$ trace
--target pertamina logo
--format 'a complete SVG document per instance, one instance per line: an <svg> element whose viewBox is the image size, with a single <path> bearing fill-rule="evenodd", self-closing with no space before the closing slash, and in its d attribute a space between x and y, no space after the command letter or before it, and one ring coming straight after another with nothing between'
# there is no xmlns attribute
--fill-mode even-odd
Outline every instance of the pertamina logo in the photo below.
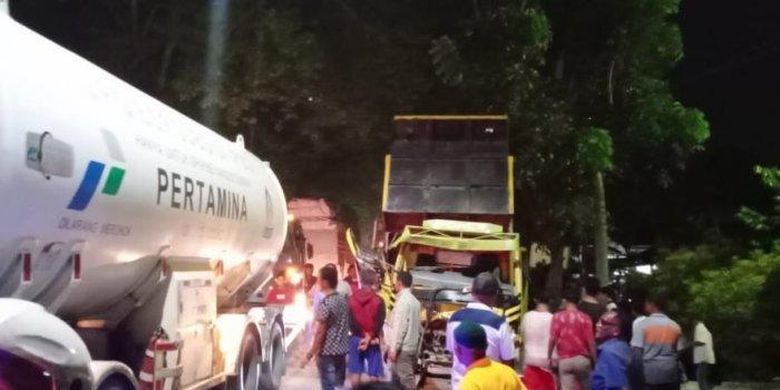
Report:
<svg viewBox="0 0 780 390"><path fill-rule="evenodd" d="M91 201L101 181L103 174L106 169L106 164L92 160L91 159L85 171L84 176L78 188L72 198L67 208L73 210L81 211L87 208ZM119 192L125 173L123 168L111 166L101 192L103 195L114 196Z"/></svg>

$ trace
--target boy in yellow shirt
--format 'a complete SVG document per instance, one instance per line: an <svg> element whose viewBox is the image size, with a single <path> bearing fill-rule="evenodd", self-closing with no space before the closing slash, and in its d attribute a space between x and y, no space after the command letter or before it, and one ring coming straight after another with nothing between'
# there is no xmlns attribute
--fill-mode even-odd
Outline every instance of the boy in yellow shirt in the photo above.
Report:
<svg viewBox="0 0 780 390"><path fill-rule="evenodd" d="M464 321L455 329L454 334L456 344L455 351L459 361L468 367L467 371L460 383L458 390L526 390L515 371L511 368L501 363L493 361L485 355L488 344L486 334L482 326L470 321Z"/></svg>

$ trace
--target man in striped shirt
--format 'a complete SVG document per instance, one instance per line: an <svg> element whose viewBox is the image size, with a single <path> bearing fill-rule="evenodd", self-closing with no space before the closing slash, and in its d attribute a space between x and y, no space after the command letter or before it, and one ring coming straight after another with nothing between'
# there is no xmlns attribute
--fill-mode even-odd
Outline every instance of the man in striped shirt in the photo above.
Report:
<svg viewBox="0 0 780 390"><path fill-rule="evenodd" d="M463 321L470 321L478 324L483 328L487 336L488 345L486 351L486 356L496 361L504 363L510 367L514 367L515 351L514 344L515 336L514 332L505 318L494 313L492 309L496 302L500 289L499 281L490 273L485 272L480 274L473 280L471 293L476 302L469 303L466 307L454 313L448 322L446 336L447 350L453 353L452 388L457 389L462 378L467 370L467 366L460 362L455 351L455 344L454 331Z"/></svg>
<svg viewBox="0 0 780 390"><path fill-rule="evenodd" d="M680 326L663 313L666 305L665 297L656 296L647 299L645 303L645 311L650 315L639 323L632 337L631 344L634 351L635 359L641 361L645 383L645 390L679 390L681 379L677 353L681 330Z"/></svg>

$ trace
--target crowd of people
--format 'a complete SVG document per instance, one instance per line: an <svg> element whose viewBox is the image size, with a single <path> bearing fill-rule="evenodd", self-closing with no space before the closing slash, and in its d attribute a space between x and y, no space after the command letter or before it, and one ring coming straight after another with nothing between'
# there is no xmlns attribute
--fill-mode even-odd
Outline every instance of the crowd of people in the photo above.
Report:
<svg viewBox="0 0 780 390"><path fill-rule="evenodd" d="M506 319L493 311L501 290L499 282L491 273L481 273L474 278L471 289L473 301L451 315L446 328L446 349L452 353L451 385L453 390L620 390L624 389L657 390L679 390L683 375L678 355L684 346L681 327L664 313L666 302L660 297L647 297L642 307L624 302L615 303L608 290L602 289L595 280L587 280L582 289L565 293L557 311L544 297L535 299L533 309L523 315L518 336ZM345 278L340 280L336 265L328 264L320 269L316 277L310 264L305 267L304 286L313 298L314 322L312 342L302 366L315 359L322 390L343 389L347 381L352 389L371 388L417 389L414 371L422 329L420 321L421 305L412 293L412 274L400 271L395 277L395 303L392 311L386 314L384 300L379 296L380 278L373 270L350 267ZM715 362L711 335L703 322L698 322L694 331L693 353L700 390L711 390L708 374ZM518 340L522 341L522 364L517 360ZM390 376L394 384L384 382Z"/></svg>
<svg viewBox="0 0 780 390"><path fill-rule="evenodd" d="M312 341L302 366L316 359L322 390L340 389L348 382L351 388L358 389L366 386L381 387L389 372L396 389L416 389L415 368L422 329L420 321L421 304L411 291L412 275L407 272L396 272L394 286L396 297L393 309L389 314L385 312L384 302L377 292L380 286L379 275L369 269L358 271L351 265L344 279L339 279L337 267L333 263L320 268L318 276L314 276L313 267L305 265L304 286L313 298L314 324ZM515 363L515 333L505 318L493 312L500 289L499 283L491 273L484 273L475 277L471 292L475 300L453 315L447 326L447 348L453 354L452 389L477 390L518 390L525 389L513 367Z"/></svg>
<svg viewBox="0 0 780 390"><path fill-rule="evenodd" d="M313 267L305 266L305 287L313 297L314 325L313 337L310 348L302 364L304 366L316 358L322 390L330 390L343 387L348 380L352 388L359 388L363 382L376 383L384 381L388 367L398 384L407 388L415 388L414 366L417 358L417 347L422 330L419 318L421 309L420 302L411 294L412 276L405 272L397 273L395 282L396 300L392 312L387 316L384 302L377 292L380 286L379 276L373 270L367 269L358 272L354 265L349 266L345 279L339 279L337 267L332 263L320 268L318 277L313 275Z"/></svg>
<svg viewBox="0 0 780 390"><path fill-rule="evenodd" d="M588 279L580 292L575 290L565 293L559 310L553 313L550 304L544 299L535 299L535 308L524 315L520 329L524 347L523 377L529 388L543 390L569 390L582 389L605 390L629 389L650 390L678 390L686 374L680 360L680 353L687 348L681 327L665 314L666 300L660 296L650 296L642 303L614 302L608 289L600 288L596 279ZM694 330L693 361L697 369L696 379L701 390L711 390L709 378L711 367L715 362L712 337L703 322L698 322Z"/></svg>

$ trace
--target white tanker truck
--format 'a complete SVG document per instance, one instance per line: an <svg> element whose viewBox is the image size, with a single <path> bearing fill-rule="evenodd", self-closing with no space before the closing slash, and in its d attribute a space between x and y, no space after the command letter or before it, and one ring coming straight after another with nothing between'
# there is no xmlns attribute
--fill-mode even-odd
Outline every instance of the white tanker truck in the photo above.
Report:
<svg viewBox="0 0 780 390"><path fill-rule="evenodd" d="M235 389L277 388L284 370L286 346L282 307L254 303L270 279L286 237L287 213L283 191L269 165L245 150L241 139L231 142L18 23L7 14L7 4L0 2L0 275L0 389L59 389L208 388L223 384Z"/></svg>

